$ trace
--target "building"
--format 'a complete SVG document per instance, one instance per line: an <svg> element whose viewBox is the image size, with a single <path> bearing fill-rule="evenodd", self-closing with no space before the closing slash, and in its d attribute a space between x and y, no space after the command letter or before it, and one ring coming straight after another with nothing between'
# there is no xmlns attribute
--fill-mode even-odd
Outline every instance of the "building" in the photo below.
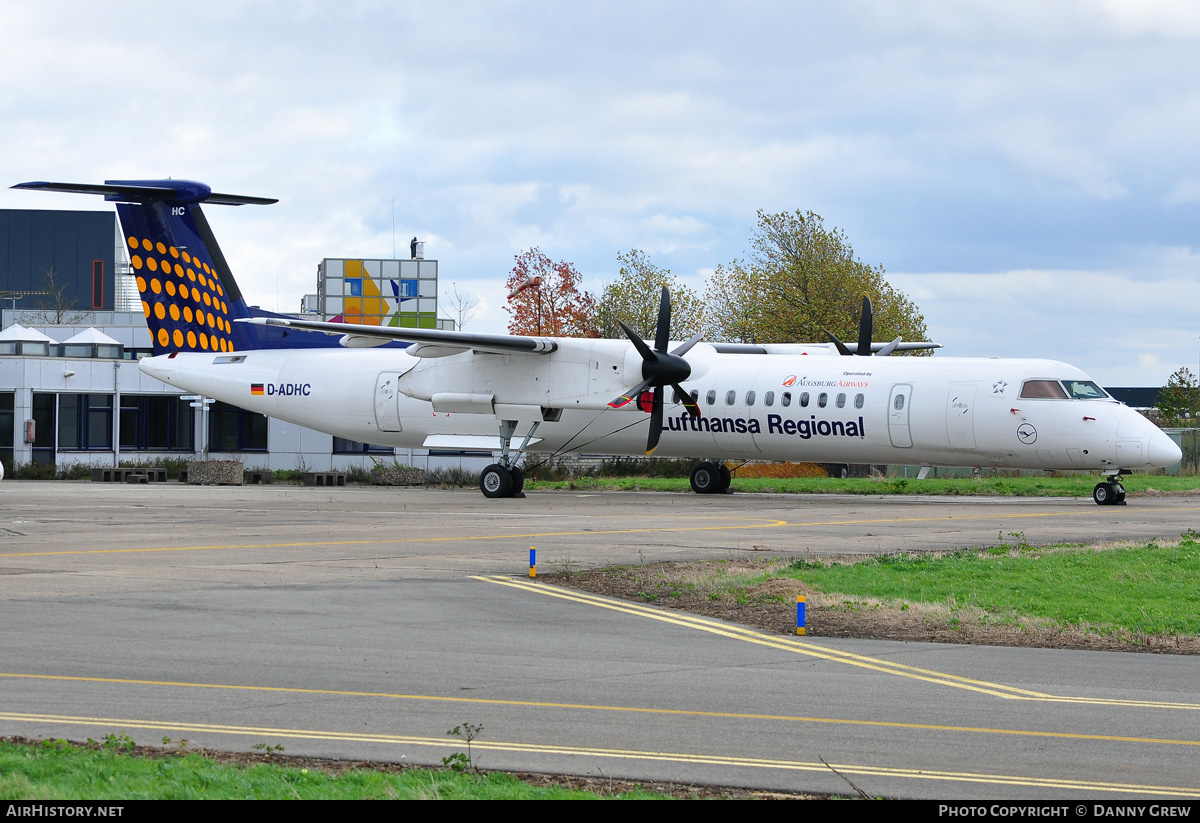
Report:
<svg viewBox="0 0 1200 823"><path fill-rule="evenodd" d="M135 361L154 350L142 312L123 310L140 304L112 212L0 210L0 291L8 305L0 304L0 453L6 472L23 463L106 466L205 456L242 461L247 467L270 469L342 470L394 461L423 468L443 466L483 467L491 455L382 447L345 440L214 401L184 399L177 389L141 373ZM408 327L452 327L452 322L437 319L437 260L329 259L321 261L313 310L324 318ZM46 284L45 271L53 271L58 304L53 306Z"/></svg>

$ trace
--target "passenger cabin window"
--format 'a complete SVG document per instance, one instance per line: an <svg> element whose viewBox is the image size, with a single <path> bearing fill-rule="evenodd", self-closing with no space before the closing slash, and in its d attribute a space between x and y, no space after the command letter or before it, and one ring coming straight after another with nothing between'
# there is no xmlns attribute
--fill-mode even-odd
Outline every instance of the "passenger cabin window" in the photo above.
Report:
<svg viewBox="0 0 1200 823"><path fill-rule="evenodd" d="M898 411L903 410L905 402L905 398L903 394L897 394L894 400L894 409Z"/></svg>
<svg viewBox="0 0 1200 823"><path fill-rule="evenodd" d="M756 396L756 392L752 391L748 391L746 395L746 402L747 406L753 406L755 402Z"/></svg>
<svg viewBox="0 0 1200 823"><path fill-rule="evenodd" d="M716 390L710 390L706 396L706 401L709 406L714 405L716 401Z"/></svg>
<svg viewBox="0 0 1200 823"><path fill-rule="evenodd" d="M790 392L783 392L781 395L781 407L787 407L791 406L792 396Z"/></svg>
<svg viewBox="0 0 1200 823"><path fill-rule="evenodd" d="M828 401L828 397L827 393L819 393L817 400L818 407L823 408L827 406Z"/></svg>
<svg viewBox="0 0 1200 823"><path fill-rule="evenodd" d="M726 405L733 405L736 401L736 392L732 390L727 392L725 400Z"/></svg>
<svg viewBox="0 0 1200 823"><path fill-rule="evenodd" d="M836 397L836 407L840 409L840 408L844 408L846 400L846 395L843 393L839 393Z"/></svg>
<svg viewBox="0 0 1200 823"><path fill-rule="evenodd" d="M1108 393L1092 381L1064 380L1063 384L1072 399L1104 399L1109 397Z"/></svg>
<svg viewBox="0 0 1200 823"><path fill-rule="evenodd" d="M802 407L807 407L809 404L809 394L806 392L802 392L799 397L799 405Z"/></svg>
<svg viewBox="0 0 1200 823"><path fill-rule="evenodd" d="M1020 397L1027 399L1067 399L1067 395L1061 384L1054 380L1027 380L1022 386Z"/></svg>
<svg viewBox="0 0 1200 823"><path fill-rule="evenodd" d="M862 409L864 405L864 395L861 393L857 393L854 400L854 405L856 409Z"/></svg>
<svg viewBox="0 0 1200 823"><path fill-rule="evenodd" d="M764 397L764 402L766 406L772 406L774 403L774 392L768 390Z"/></svg>

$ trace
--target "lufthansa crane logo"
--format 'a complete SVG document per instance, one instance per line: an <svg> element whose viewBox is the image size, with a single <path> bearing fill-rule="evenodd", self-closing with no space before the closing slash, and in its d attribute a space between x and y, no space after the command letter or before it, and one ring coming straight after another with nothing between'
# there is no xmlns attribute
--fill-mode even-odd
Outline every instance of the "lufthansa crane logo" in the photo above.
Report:
<svg viewBox="0 0 1200 823"><path fill-rule="evenodd" d="M1023 444L1031 445L1037 440L1037 433L1035 427L1028 423L1023 423L1016 429L1016 434L1018 438Z"/></svg>

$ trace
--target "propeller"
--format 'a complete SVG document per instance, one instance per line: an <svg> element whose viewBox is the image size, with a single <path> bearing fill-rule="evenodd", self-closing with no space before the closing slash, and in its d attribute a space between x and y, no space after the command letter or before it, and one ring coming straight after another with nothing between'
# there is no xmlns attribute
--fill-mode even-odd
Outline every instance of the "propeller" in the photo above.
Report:
<svg viewBox="0 0 1200 823"><path fill-rule="evenodd" d="M651 454L657 448L662 428L664 398L664 387L669 386L673 388L681 402L693 417L700 417L700 409L689 393L682 388L681 383L691 375L691 367L683 357L702 337L699 333L671 352L666 350L669 339L671 307L668 289L664 286L661 292L660 304L653 350L636 333L618 320L619 325L643 359L642 372L643 380L635 387L607 404L613 408L621 408L640 396L647 389L653 388L650 425L646 454Z"/></svg>
<svg viewBox="0 0 1200 823"><path fill-rule="evenodd" d="M845 356L872 356L873 314L870 298L864 295L862 305L859 333L856 350L852 350L834 335L826 330L826 335L836 348L839 354ZM878 351L875 356L887 356L892 354L902 341L902 337L897 337Z"/></svg>

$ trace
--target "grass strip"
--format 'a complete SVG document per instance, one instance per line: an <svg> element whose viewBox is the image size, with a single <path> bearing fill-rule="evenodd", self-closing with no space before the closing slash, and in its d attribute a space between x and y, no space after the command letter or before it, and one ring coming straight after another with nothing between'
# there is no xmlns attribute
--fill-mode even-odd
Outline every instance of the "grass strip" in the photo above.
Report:
<svg viewBox="0 0 1200 823"><path fill-rule="evenodd" d="M29 743L0 740L0 800L279 799L601 799L602 795L568 788L533 786L505 773L472 774L446 770L412 768L399 771L347 770L339 773L267 763L248 765L222 764L200 754L181 752L162 757L140 757L125 753L134 743L128 737L111 735L102 743L82 745L60 740ZM645 790L608 796L614 799L666 799L663 795Z"/></svg>
<svg viewBox="0 0 1200 823"><path fill-rule="evenodd" d="M1200 634L1200 544L1186 538L1177 545L1108 548L1001 546L985 551L964 550L947 554L902 554L865 558L850 562L799 561L774 568L762 577L793 578L826 594L874 598L887 602L944 605L952 611L981 609L991 620L1006 621L1034 618L1095 632L1194 636Z"/></svg>
<svg viewBox="0 0 1200 823"><path fill-rule="evenodd" d="M995 496L1062 497L1089 497L1099 478L1096 474L1058 477L928 478L924 480L906 478L734 478L731 488L736 492L815 494ZM618 478L580 477L572 480L552 481L526 480L527 489L596 490L628 490L682 492L691 491L687 478L622 477ZM1146 494L1200 492L1200 476L1135 475L1124 477L1122 483L1130 495Z"/></svg>

